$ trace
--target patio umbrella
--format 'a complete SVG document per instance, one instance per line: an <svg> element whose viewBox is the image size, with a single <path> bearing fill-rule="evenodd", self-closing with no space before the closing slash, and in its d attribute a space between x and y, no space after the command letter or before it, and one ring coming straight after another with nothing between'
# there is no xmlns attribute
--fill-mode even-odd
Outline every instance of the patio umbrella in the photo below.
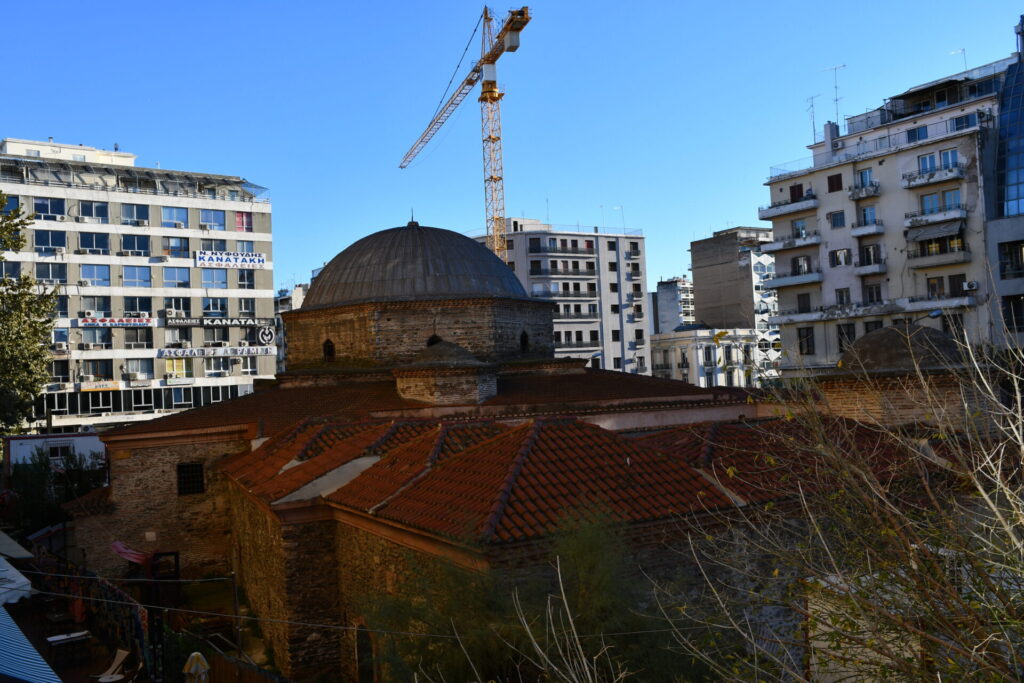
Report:
<svg viewBox="0 0 1024 683"><path fill-rule="evenodd" d="M182 671L186 676L186 681L193 683L205 682L209 680L208 672L210 671L210 667L202 653L198 652L193 652L189 657L184 666Z"/></svg>

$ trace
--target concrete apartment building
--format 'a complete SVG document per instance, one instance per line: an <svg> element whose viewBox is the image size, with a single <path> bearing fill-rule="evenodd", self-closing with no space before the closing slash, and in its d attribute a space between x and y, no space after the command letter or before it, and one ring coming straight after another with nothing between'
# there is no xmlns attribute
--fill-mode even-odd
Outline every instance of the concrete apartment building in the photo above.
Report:
<svg viewBox="0 0 1024 683"><path fill-rule="evenodd" d="M264 190L240 177L137 167L134 154L75 145L7 138L0 141L0 188L9 198L3 212L19 207L34 217L23 251L3 254L2 276L31 275L45 288L58 288L59 300L52 342L51 382L39 402L33 427L64 431L150 419L155 415L195 407L251 393L254 379L274 376L276 355L274 327L270 202L259 197Z"/></svg>
<svg viewBox="0 0 1024 683"><path fill-rule="evenodd" d="M277 372L282 374L286 369L286 363L287 341L286 332L281 313L301 308L310 285L306 283L300 283L288 288L280 288L274 298L274 320L277 339Z"/></svg>
<svg viewBox="0 0 1024 683"><path fill-rule="evenodd" d="M764 287L765 281L774 275L774 259L761 251L761 246L772 240L771 228L736 227L714 232L712 237L692 242L690 247L696 324L662 332L652 337L652 355L655 376L685 380L697 386L757 386L778 376L776 365L779 357L777 327L769 321L777 309L775 290Z"/></svg>
<svg viewBox="0 0 1024 683"><path fill-rule="evenodd" d="M587 359L591 367L641 374L650 374L647 313L644 309L647 298L644 238L639 231L612 230L607 228L569 229L545 224L535 219L507 218L508 263L531 296L549 299L558 306L554 316L555 356Z"/></svg>
<svg viewBox="0 0 1024 683"><path fill-rule="evenodd" d="M693 283L686 275L659 281L655 291L650 297L652 313L652 333L660 333L670 331L681 325L691 325L695 323L694 310L694 294Z"/></svg>
<svg viewBox="0 0 1024 683"><path fill-rule="evenodd" d="M1004 319L1017 333L1024 329L1024 147L1019 118L1024 81L1018 52L1008 58L917 86L887 98L881 107L846 119L845 134L832 121L825 125L823 139L809 146L814 157L773 170L767 184L772 202L758 211L760 219L773 221L774 241L761 247L776 258L776 277L767 285L779 291L779 314L772 320L781 325L784 370L794 372L833 367L844 349L858 337L876 328L912 321L966 335L969 342L1000 341L999 329Z"/></svg>

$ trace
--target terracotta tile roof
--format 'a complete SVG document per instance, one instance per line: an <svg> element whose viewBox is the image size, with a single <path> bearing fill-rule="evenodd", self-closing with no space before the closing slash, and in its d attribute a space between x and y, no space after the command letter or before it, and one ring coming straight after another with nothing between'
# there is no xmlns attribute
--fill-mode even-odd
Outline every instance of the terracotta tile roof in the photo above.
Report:
<svg viewBox="0 0 1024 683"><path fill-rule="evenodd" d="M368 512L400 491L404 487L446 458L504 433L508 428L493 422L473 423L437 423L427 432L385 454L380 461L367 469L358 477L331 495L328 499L337 503Z"/></svg>
<svg viewBox="0 0 1024 683"><path fill-rule="evenodd" d="M518 427L446 459L375 510L378 516L463 541L502 542L531 539L553 533L572 516L600 511L619 521L650 521L731 504L728 498L684 462L604 429L582 422L564 419L535 421Z"/></svg>

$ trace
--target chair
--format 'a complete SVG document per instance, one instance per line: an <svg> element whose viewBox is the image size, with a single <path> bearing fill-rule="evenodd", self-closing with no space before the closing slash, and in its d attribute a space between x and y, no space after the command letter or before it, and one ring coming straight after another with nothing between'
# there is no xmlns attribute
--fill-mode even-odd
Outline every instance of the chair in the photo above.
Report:
<svg viewBox="0 0 1024 683"><path fill-rule="evenodd" d="M129 654L129 650L118 649L111 664L107 670L99 674L90 674L89 677L93 679L98 679L114 675L119 673L125 661Z"/></svg>

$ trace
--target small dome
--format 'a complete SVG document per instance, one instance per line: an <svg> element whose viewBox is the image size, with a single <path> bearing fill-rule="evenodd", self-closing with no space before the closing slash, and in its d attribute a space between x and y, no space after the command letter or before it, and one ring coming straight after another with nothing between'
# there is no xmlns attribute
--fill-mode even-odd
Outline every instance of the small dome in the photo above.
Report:
<svg viewBox="0 0 1024 683"><path fill-rule="evenodd" d="M952 369L962 366L962 356L956 341L948 334L938 329L911 324L879 328L857 339L841 356L841 369L857 372L898 372L913 371L916 366L922 369Z"/></svg>
<svg viewBox="0 0 1024 683"><path fill-rule="evenodd" d="M352 244L329 262L312 283L301 308L313 308L373 302L432 300L490 297L524 299L530 298L511 269L483 245L454 231L423 226L411 221L406 227L393 228L374 233Z"/></svg>

